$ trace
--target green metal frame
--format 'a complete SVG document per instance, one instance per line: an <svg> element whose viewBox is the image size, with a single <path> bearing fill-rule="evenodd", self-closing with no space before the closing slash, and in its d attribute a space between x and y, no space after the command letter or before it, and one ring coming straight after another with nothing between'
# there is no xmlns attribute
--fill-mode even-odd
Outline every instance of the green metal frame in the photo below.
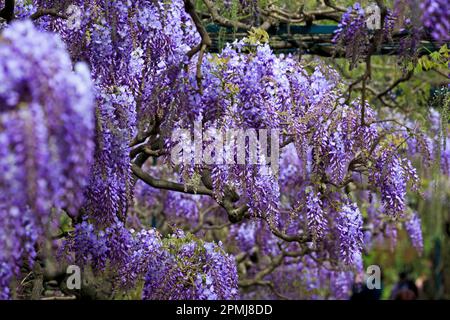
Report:
<svg viewBox="0 0 450 320"><path fill-rule="evenodd" d="M338 29L338 25L309 25L311 26L281 24L280 26L272 27L267 31L270 37L278 37L283 40L291 41L293 35L330 36L327 38L331 38L334 32ZM216 24L210 24L206 26L206 31L210 34L214 44L211 49L212 52L217 52L219 49L217 43L218 43L219 35L224 33L229 36L232 36L240 34L244 34L248 31L241 29L235 29L231 27L222 27ZM294 53L311 54L315 51L328 50L334 46L333 44L328 41L320 41L320 39L313 39L304 42L309 46L315 50L311 50L298 48L292 48L280 49L274 50L278 53ZM374 54L381 55L396 55L399 48L399 43L395 41L392 43L388 43L382 44L379 50ZM426 39L426 41L422 43L422 49L421 53L425 54L426 53L439 50L440 45L434 42L430 39Z"/></svg>

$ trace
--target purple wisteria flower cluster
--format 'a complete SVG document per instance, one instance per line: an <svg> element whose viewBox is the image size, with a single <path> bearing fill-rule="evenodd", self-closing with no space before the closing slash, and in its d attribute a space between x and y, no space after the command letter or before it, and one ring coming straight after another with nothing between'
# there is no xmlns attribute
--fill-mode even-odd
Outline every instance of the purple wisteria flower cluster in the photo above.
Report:
<svg viewBox="0 0 450 320"><path fill-rule="evenodd" d="M238 299L237 272L234 257L226 253L221 246L210 242L205 242L179 230L175 234L163 239L155 229L141 231L136 233L127 229L119 222L103 231L97 231L93 225L85 221L77 225L73 233L61 249L60 255L67 261L85 267L90 265L96 273L103 272L109 269L114 269L114 281L118 287L127 290L133 289L140 280L144 282L142 298L154 300L193 299L211 300L224 299Z"/></svg>
<svg viewBox="0 0 450 320"><path fill-rule="evenodd" d="M423 239L421 225L421 220L416 211L410 214L410 215L404 223L405 227L406 230L411 240L413 247L420 253L424 252L423 251Z"/></svg>
<svg viewBox="0 0 450 320"><path fill-rule="evenodd" d="M244 223L230 228L229 243L233 248L251 252L251 256L260 254L255 248L274 258L283 253L276 247L277 237L289 239L304 238L310 241L312 246L321 248L321 259L327 262L330 269L339 269L346 273L348 267L360 263L363 248L362 215L355 200L341 192L342 188L350 184L363 185L369 181L381 195L382 207L381 214L393 219L404 217L406 206L408 180L417 187L418 179L417 174L410 162L396 154L392 143L380 144L380 140L388 129L376 121L377 114L366 103L364 123L361 118L362 103L357 100L348 105L340 98L339 77L333 70L317 64L311 74L289 56L277 56L265 45L257 46L254 52L243 54L239 43L227 46L221 54L207 57L202 67L203 78L201 95L195 74L188 74L183 90L189 90L187 105L179 110L183 116L174 124L181 128L191 128L189 120L200 118L204 126L231 128L238 126L251 127L266 127L277 126L292 134L292 140L282 149L279 175L259 175L259 168L251 165L183 165L187 178L183 175L173 177L188 184L204 169L210 170L214 195L219 202L225 188L231 185L241 197L237 202L247 205L250 218L262 219L265 223ZM368 232L378 234L378 227L383 223L375 215L373 223L377 226ZM247 269L247 274L257 274L260 267ZM188 229L195 227L195 219L186 225ZM172 207L180 205L178 210L186 210L180 206L185 202L178 201ZM290 246L287 250L298 250L297 246ZM195 207L202 212L202 204Z"/></svg>
<svg viewBox="0 0 450 320"><path fill-rule="evenodd" d="M450 41L450 13L448 1L442 0L434 0L412 1L409 0L405 1L394 1L392 8L385 8L386 10L382 27L383 36L381 40L385 42L392 41L394 34L400 38L399 50L398 50L402 63L406 65L411 61L415 63L418 57L421 40L425 38L429 34L433 40L441 44ZM350 68L354 67L360 58L364 57L370 45L370 32L366 26L366 15L363 7L358 1L351 6L347 10L342 16L337 29L332 40L338 47L338 49L343 49L346 57L350 60Z"/></svg>
<svg viewBox="0 0 450 320"><path fill-rule="evenodd" d="M88 68L82 64L75 65L75 70L62 42L56 35L37 31L31 22L16 22L3 31L0 37L0 166L1 170L0 183L0 261L2 268L2 298L6 298L8 291L6 285L13 275L18 275L21 264L26 261L32 266L39 244L48 234L48 229L52 212L58 214L63 209L70 215L76 215L84 200L83 191L88 182L93 153L94 117L93 96Z"/></svg>

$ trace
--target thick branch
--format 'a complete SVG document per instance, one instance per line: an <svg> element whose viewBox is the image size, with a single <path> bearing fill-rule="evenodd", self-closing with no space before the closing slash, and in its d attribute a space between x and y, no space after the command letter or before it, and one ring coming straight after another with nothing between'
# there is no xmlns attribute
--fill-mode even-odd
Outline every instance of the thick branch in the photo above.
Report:
<svg viewBox="0 0 450 320"><path fill-rule="evenodd" d="M251 30L252 26L241 22L237 21L230 20L224 17L219 14L217 9L213 2L214 1L207 0L203 0L213 20L214 21L219 24L226 27L231 27L237 29Z"/></svg>
<svg viewBox="0 0 450 320"><path fill-rule="evenodd" d="M186 186L182 184L164 180L160 180L153 177L147 173L142 170L138 165L132 163L132 170L135 175L140 179L149 185L155 188L175 191L187 193L192 194L206 195L213 196L212 190L205 188L207 187L199 186L195 188L191 186Z"/></svg>
<svg viewBox="0 0 450 320"><path fill-rule="evenodd" d="M387 88L383 91L378 94L376 98L380 98L384 96L394 89L396 87L403 82L408 81L412 76L413 75L413 71L408 71L407 74L406 74L395 81Z"/></svg>
<svg viewBox="0 0 450 320"><path fill-rule="evenodd" d="M36 20L44 16L50 16L63 19L67 19L67 15L61 13L57 10L52 8L47 9L45 8L41 9L40 9L30 16L31 21L32 20Z"/></svg>
<svg viewBox="0 0 450 320"><path fill-rule="evenodd" d="M211 46L212 42L210 37L208 33L202 23L202 22L195 9L195 7L191 0L185 0L184 2L186 11L191 17L196 27L196 28L200 35L202 40L200 44L188 52L188 57L190 58L205 47L203 50Z"/></svg>
<svg viewBox="0 0 450 320"><path fill-rule="evenodd" d="M346 8L335 5L329 0L324 0L324 4L328 7L332 8L338 11L345 12L348 10Z"/></svg>
<svg viewBox="0 0 450 320"><path fill-rule="evenodd" d="M263 279L275 270L280 266L281 266L283 262L285 257L302 257L311 252L311 250L307 248L302 250L297 252L288 252L284 251L279 255L272 259L271 263L265 268L257 273L253 279L244 279L239 281L239 287L261 286L269 286L275 294L279 297L283 299L289 299L276 291L274 287L272 282Z"/></svg>

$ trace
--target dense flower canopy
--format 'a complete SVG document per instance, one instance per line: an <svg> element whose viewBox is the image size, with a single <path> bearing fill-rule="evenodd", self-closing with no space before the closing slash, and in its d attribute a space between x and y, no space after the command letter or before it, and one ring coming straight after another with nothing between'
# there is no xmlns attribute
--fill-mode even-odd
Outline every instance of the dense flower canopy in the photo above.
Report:
<svg viewBox="0 0 450 320"><path fill-rule="evenodd" d="M414 162L418 155L429 154L430 161L439 161L444 175L450 175L450 140L441 140L439 116L432 113L430 134L390 110L374 108L363 98L346 97L346 84L337 70L319 60L301 61L292 55L276 54L268 43L246 39L227 44L219 53L204 53L204 38L185 1L105 1L61 1L56 9L51 1L17 1L16 22L0 27L0 254L0 299L11 298L11 283L21 276L21 266L32 270L36 258L49 246L61 265L72 264L107 275L115 293L138 291L141 299L347 298L356 275L363 273L363 254L375 241L394 240L402 224L418 253L424 251L420 217L408 204L408 192L418 192L421 184ZM344 47L353 67L370 52L364 9L355 3L343 15L332 42ZM172 134L181 130L188 136L188 153L194 156L195 143L190 140L200 125L203 132L211 132L200 149L204 154L228 132L241 129L224 147L232 153L230 165L214 151L216 161L206 162L195 158L176 164L170 153L182 143ZM448 14L436 24L436 1L431 1L423 15L424 25L438 41L448 41ZM76 4L76 21L57 15L44 15L28 20L43 8L72 13ZM254 139L243 137L244 163L239 162L236 143L247 129L256 132ZM394 9L383 27L383 37L390 38L397 13ZM261 141L265 131L279 148L279 160L268 146ZM258 163L249 163L254 146ZM58 229L65 230L61 238L52 236ZM383 121L392 115L402 121Z"/></svg>

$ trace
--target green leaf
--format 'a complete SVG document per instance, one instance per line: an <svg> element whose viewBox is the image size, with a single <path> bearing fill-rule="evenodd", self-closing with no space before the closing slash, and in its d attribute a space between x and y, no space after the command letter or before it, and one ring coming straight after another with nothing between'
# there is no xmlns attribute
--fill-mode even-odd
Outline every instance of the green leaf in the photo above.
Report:
<svg viewBox="0 0 450 320"><path fill-rule="evenodd" d="M441 57L441 53L437 51L433 52L430 55L430 57L433 61L438 62L440 61Z"/></svg>

